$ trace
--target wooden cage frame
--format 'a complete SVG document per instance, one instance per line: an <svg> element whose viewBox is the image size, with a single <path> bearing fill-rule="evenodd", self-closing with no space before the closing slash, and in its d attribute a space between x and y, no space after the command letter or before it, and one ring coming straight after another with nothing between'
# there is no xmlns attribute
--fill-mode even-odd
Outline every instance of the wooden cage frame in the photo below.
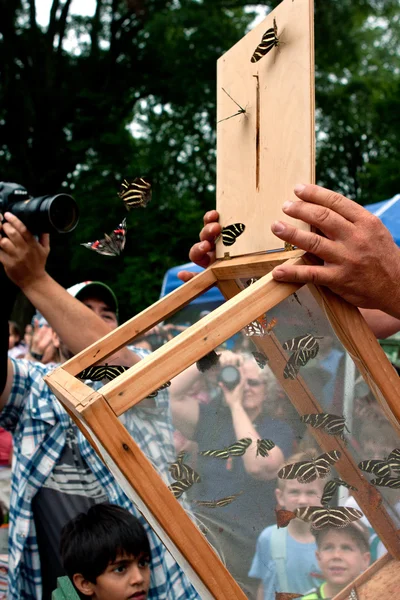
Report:
<svg viewBox="0 0 400 600"><path fill-rule="evenodd" d="M259 253L259 235L253 247L251 235L239 246L241 255L218 260L207 269L58 368L45 378L48 385L108 466L116 466L134 492L136 502L151 524L157 522L170 541L169 549L190 577L203 598L242 600L245 595L143 453L118 419L119 416L251 322L296 292L302 285L275 282L270 270L288 260L295 264L313 264L317 259L299 250ZM400 434L399 379L359 311L326 289L307 285L329 319L336 334L357 365L395 430ZM340 450L342 456L335 467L342 478L357 489L354 495L360 507L389 552L355 581L359 600L370 600L388 592L399 579L400 540L398 531L382 502L380 492L364 478L343 441L318 429L309 429L323 451ZM97 391L93 390L76 377L84 368L100 363L212 287L217 285L227 302ZM293 380L283 378L283 369L289 357L272 331L267 336L252 338L259 350L268 356L270 367L299 414L324 412L300 375ZM275 178L275 166L268 171L268 143L257 142L260 120L266 120L256 105L254 124L256 135L246 137L245 144L257 146L251 162L246 160L243 169L253 187L248 196L257 202L262 192L259 176ZM304 162L300 160L294 181L314 181L313 88L310 83L304 96L311 117L305 125L309 141ZM269 16L268 26L272 25L272 15L277 14L284 20L287 11L304 9L310 32L306 50L311 57L308 67L312 74L312 0L285 0ZM219 189L219 211L228 218L237 218L238 207L230 214L224 198L235 192L228 176L230 167L223 158L218 165ZM218 139L218 157L236 142L223 124ZM228 72L227 80L235 87L235 72L226 53L219 70L219 78ZM262 24L243 39L247 54L266 26ZM247 209L246 218L253 223L253 233L258 226L253 205ZM260 278L252 285L243 290L239 278ZM220 94L218 107L230 111L229 99ZM335 598L345 600L350 590L344 590ZM260 86L268 74L264 72L257 80ZM297 155L302 154L302 147L297 145ZM272 140L279 132L270 131ZM219 248L219 256L227 255ZM288 193L284 187L280 194Z"/></svg>

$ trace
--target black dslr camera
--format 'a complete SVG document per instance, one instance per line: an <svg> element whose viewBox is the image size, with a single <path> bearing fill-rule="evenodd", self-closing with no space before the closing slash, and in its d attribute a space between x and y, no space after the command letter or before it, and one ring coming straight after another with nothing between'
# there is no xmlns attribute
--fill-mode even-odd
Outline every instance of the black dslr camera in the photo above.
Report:
<svg viewBox="0 0 400 600"><path fill-rule="evenodd" d="M30 196L25 188L19 184L10 182L0 182L0 214L8 211L18 217L33 234L57 232L62 233L66 233L72 231L77 225L79 218L79 212L78 207L75 201L70 195L61 193L51 196L47 195L38 197L34 197Z"/></svg>

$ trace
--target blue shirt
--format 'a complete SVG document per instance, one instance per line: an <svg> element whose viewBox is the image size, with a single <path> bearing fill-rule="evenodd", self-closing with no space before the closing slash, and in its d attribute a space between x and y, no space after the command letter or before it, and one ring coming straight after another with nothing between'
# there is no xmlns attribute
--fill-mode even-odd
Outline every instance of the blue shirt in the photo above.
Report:
<svg viewBox="0 0 400 600"><path fill-rule="evenodd" d="M13 386L7 403L0 415L0 426L12 432L14 440L14 454L11 487L9 557L9 600L38 600L42 597L41 570L32 506L32 499L51 472L60 457L66 441L66 432L71 422L69 417L43 380L44 376L54 369L54 365L44 365L23 360L11 359L14 371ZM129 510L141 519L149 537L152 556L151 584L148 598L162 600L197 600L199 596L171 555L166 549L124 493L84 436L78 431L79 451L105 491L110 502L115 503ZM167 465L174 454L167 396L159 394L156 399L156 409L141 409L137 406L124 415L125 424L148 458L167 476ZM157 418L151 421L151 411ZM163 422L161 415L167 417Z"/></svg>

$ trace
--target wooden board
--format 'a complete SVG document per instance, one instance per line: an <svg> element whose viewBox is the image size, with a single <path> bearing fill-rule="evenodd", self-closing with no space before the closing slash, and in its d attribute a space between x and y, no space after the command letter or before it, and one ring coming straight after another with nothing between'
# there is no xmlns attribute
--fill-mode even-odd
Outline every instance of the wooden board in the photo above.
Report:
<svg viewBox="0 0 400 600"><path fill-rule="evenodd" d="M356 590L357 600L386 600L387 598L395 600L399 597L400 579L400 566L399 561L386 554L373 564L352 583L335 596L332 600L349 600L349 596L352 589Z"/></svg>
<svg viewBox="0 0 400 600"><path fill-rule="evenodd" d="M225 247L220 239L217 244L217 256L222 257L227 253L232 256L282 249L282 244L270 230L271 223L282 217L281 207L285 200L294 199L293 186L299 182L314 182L314 67L313 44L313 0L283 0L269 16L222 56L217 62L217 122L233 114L239 109L227 93L247 111L217 124L217 208L222 226L238 222L246 224L246 229L233 246ZM250 58L266 30L272 26L275 17L281 44L256 63L251 63ZM304 223L296 222L298 228L309 229Z"/></svg>

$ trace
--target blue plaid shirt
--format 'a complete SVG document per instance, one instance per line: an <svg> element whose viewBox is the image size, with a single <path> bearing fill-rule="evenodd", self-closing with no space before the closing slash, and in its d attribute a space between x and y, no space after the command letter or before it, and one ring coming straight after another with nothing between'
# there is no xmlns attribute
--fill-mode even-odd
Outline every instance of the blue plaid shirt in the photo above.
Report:
<svg viewBox="0 0 400 600"><path fill-rule="evenodd" d="M55 365L44 365L23 360L12 360L14 371L13 386L7 403L0 415L0 426L12 432L14 439L14 450L11 489L9 547L9 600L40 600L42 596L41 569L32 508L32 499L46 480L60 457L66 441L66 432L71 423L69 416L44 382L42 377L53 370ZM198 600L199 596L175 561L125 494L82 434L78 431L78 442L81 454L104 489L110 501L128 509L142 520L149 537L152 555L152 572L149 599L168 600ZM173 461L175 456L172 438L172 430L167 392L162 392L156 397L156 408L141 408L137 406L124 414L121 420L165 480L168 481L168 463Z"/></svg>

